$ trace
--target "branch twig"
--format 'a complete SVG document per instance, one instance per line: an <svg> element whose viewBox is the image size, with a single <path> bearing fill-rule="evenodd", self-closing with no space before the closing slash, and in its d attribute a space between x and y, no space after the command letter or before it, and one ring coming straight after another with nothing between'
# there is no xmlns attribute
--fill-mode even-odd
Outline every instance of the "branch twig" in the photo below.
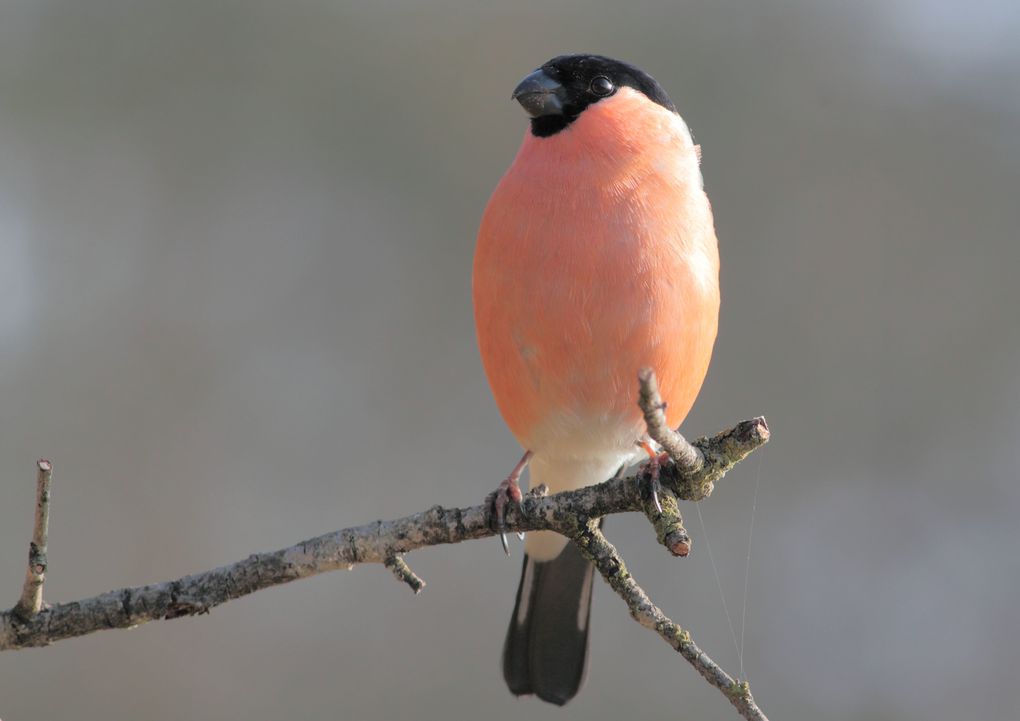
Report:
<svg viewBox="0 0 1020 721"><path fill-rule="evenodd" d="M400 555L393 555L383 563L394 575L399 580L407 584L416 595L420 594L427 583L417 575Z"/></svg>
<svg viewBox="0 0 1020 721"><path fill-rule="evenodd" d="M22 594L12 612L24 618L29 618L39 613L43 606L42 594L48 563L47 556L50 492L52 477L52 465L48 460L40 459L37 463L37 484L36 503L33 536L30 545L28 564Z"/></svg>
<svg viewBox="0 0 1020 721"><path fill-rule="evenodd" d="M574 539L585 557L593 563L606 581L626 603L633 618L641 625L654 631L689 662L709 683L719 689L735 707L740 715L749 721L768 721L767 717L757 706L746 682L737 682L696 645L688 632L669 618L652 602L627 569L617 550L603 535L596 522L590 522L580 536Z"/></svg>
<svg viewBox="0 0 1020 721"><path fill-rule="evenodd" d="M0 651L42 646L105 629L131 627L151 621L208 613L215 606L272 586L360 564L383 564L418 594L425 585L400 556L416 549L497 535L489 505L484 504L461 508L437 507L392 521L379 521L314 537L288 548L253 555L229 565L166 582L117 590L72 602L42 608L41 589L46 566L45 548L51 466L40 460L36 527L28 576L21 600L12 610L0 613ZM682 526L677 500L703 500L727 470L770 439L764 417L744 421L712 438L699 438L692 444L668 427L653 372L640 374L640 403L651 435L676 462L660 467L662 510L655 507L645 493L638 474L551 496L534 491L524 497L525 514L509 507L505 523L508 531L552 530L572 539L627 604L633 617L643 626L654 630L715 686L721 690L746 720L768 721L755 704L746 683L737 683L691 640L691 636L654 606L627 570L619 554L598 529L596 520L608 514L640 511L654 524L658 541L675 555L687 555L691 542Z"/></svg>
<svg viewBox="0 0 1020 721"><path fill-rule="evenodd" d="M677 464L691 472L698 472L704 463L703 455L679 433L669 427L665 413L666 405L659 393L657 381L654 371L646 367L639 372L639 406L643 412L649 436L661 446Z"/></svg>

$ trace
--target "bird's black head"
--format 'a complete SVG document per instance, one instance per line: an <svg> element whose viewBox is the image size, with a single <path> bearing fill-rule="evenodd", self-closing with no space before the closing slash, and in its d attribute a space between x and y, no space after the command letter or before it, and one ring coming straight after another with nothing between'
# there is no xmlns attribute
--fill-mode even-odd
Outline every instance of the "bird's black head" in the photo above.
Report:
<svg viewBox="0 0 1020 721"><path fill-rule="evenodd" d="M613 95L622 87L629 87L643 94L654 102L675 113L676 108L661 86L648 74L630 64L598 55L579 54L559 56L550 60L525 78L516 88L512 97L520 103L531 117L532 133L539 137L547 137L555 134L567 127L590 105Z"/></svg>

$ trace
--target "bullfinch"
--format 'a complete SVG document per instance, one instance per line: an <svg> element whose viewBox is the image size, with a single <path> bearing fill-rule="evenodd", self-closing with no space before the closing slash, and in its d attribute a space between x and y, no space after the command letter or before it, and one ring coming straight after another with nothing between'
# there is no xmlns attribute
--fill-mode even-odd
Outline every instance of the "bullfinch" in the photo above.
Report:
<svg viewBox="0 0 1020 721"><path fill-rule="evenodd" d="M637 373L645 365L656 370L670 425L677 428L690 410L706 376L717 331L719 304L719 257L710 204L703 189L699 149L669 96L651 76L630 64L597 55L579 54L555 57L524 78L511 94L530 117L530 126L514 160L492 194L480 223L473 269L473 297L477 335L485 371L500 412L526 453L495 495L497 522L502 526L506 503L521 501L518 478L529 465L532 487L544 483L552 494L602 481L635 458L635 445L646 438L642 416L635 402ZM550 531L527 534L523 569L503 652L503 674L511 692L562 705L576 694L585 678L593 568L567 539Z"/></svg>

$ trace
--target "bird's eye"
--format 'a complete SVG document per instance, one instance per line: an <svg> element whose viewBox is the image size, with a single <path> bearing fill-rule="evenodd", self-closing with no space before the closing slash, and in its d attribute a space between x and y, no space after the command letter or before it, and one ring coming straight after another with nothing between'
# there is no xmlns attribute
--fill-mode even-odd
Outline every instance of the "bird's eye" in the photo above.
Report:
<svg viewBox="0 0 1020 721"><path fill-rule="evenodd" d="M606 76L597 76L590 82L590 91L597 96L603 97L611 94L614 90L614 85Z"/></svg>

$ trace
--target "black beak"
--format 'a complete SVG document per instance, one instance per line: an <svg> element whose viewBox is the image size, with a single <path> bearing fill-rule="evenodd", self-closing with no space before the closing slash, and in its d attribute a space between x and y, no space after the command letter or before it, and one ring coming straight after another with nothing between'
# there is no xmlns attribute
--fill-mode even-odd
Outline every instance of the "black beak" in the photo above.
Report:
<svg viewBox="0 0 1020 721"><path fill-rule="evenodd" d="M562 102L560 97L561 85L540 69L524 78L515 89L511 98L518 101L527 113L533 118L545 116L562 114Z"/></svg>

